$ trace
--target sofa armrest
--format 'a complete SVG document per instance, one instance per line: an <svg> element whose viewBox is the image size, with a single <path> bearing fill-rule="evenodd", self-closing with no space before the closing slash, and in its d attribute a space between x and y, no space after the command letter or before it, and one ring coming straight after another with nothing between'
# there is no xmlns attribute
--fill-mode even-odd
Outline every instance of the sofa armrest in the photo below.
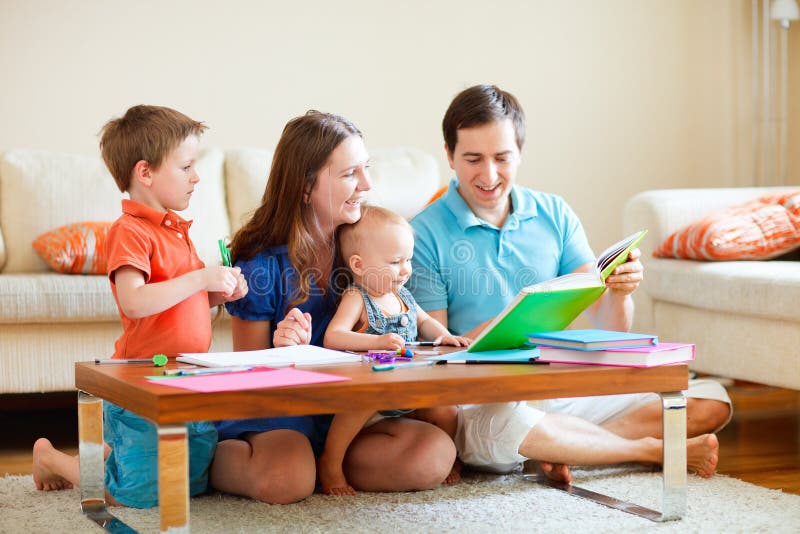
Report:
<svg viewBox="0 0 800 534"><path fill-rule="evenodd" d="M649 290L647 265L648 261L653 261L652 252L673 232L704 216L709 212L726 208L765 195L796 189L783 187L750 187L746 188L712 188L651 190L639 193L626 202L623 213L623 225L625 236L643 228L650 231L639 247L642 253L642 261L645 266L644 280L633 296L636 307L634 330L643 331L650 331L654 329L653 301Z"/></svg>

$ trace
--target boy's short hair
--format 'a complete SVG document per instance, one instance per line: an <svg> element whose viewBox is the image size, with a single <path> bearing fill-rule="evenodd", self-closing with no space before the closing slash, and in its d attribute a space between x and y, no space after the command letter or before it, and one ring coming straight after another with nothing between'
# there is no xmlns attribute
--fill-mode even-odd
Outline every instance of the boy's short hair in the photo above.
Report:
<svg viewBox="0 0 800 534"><path fill-rule="evenodd" d="M346 266L351 255L360 254L365 238L372 233L377 226L393 224L403 227L413 234L413 229L406 219L397 213L382 207L371 205L363 205L361 218L356 223L339 226L338 236L342 259Z"/></svg>
<svg viewBox="0 0 800 534"><path fill-rule="evenodd" d="M457 130L480 126L494 122L510 119L514 128L517 147L521 152L525 139L525 114L518 100L510 93L502 90L494 85L485 84L474 86L464 90L454 98L445 114L442 124L443 133L447 148L450 153L454 152L457 141Z"/></svg>
<svg viewBox="0 0 800 534"><path fill-rule="evenodd" d="M129 189L133 170L138 162L143 160L156 170L172 150L179 146L186 138L192 135L200 136L207 127L201 122L196 121L177 111L166 107L142 105L130 107L123 116L108 121L101 130L100 148L102 157L120 190L124 192Z"/></svg>

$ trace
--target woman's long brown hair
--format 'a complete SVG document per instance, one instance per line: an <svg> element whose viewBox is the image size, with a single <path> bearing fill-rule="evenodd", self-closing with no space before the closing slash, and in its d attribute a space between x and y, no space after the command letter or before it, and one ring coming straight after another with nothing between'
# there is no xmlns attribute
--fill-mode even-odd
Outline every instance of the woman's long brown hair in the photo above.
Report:
<svg viewBox="0 0 800 534"><path fill-rule="evenodd" d="M314 189L319 173L325 166L332 152L342 141L351 136L361 134L354 124L341 116L310 110L305 115L292 119L285 127L275 150L265 191L261 203L252 216L235 235L231 244L232 259L250 259L265 248L287 244L289 258L298 275L298 292L289 304L287 309L307 301L311 293L312 286L316 282L326 289L331 267L324 262L334 249L335 237L331 236L327 242L321 242L318 222L306 195Z"/></svg>

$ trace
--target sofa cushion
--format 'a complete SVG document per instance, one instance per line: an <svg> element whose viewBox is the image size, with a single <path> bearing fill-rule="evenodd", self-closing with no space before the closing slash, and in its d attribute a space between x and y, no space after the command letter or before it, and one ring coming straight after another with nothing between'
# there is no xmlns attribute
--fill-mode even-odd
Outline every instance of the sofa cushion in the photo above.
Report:
<svg viewBox="0 0 800 534"><path fill-rule="evenodd" d="M90 321L119 321L119 316L107 276L101 275L71 275L52 273L39 273L35 274L5 274L0 277L0 323L26 323L51 322L72 323Z"/></svg>
<svg viewBox="0 0 800 534"><path fill-rule="evenodd" d="M0 163L0 226L4 233L7 255L4 273L43 272L48 270L47 264L36 255L31 245L38 235L57 227L78 221L112 221L120 216L122 195L99 157L55 153L37 150L12 150L4 154ZM222 151L213 149L202 153L197 163L200 179L189 209L180 215L191 219L196 214L197 221L192 226L191 236L203 261L217 261L218 251L216 240L229 232L222 180ZM35 208L35 217L29 212Z"/></svg>
<svg viewBox="0 0 800 534"><path fill-rule="evenodd" d="M43 272L49 269L46 263L36 255L31 245L38 235L57 227L78 221L112 221L119 217L121 194L100 158L35 150L13 150L5 153L0 164L0 225L3 229L8 257L3 273Z"/></svg>
<svg viewBox="0 0 800 534"><path fill-rule="evenodd" d="M235 233L259 205L263 196L270 168L273 152L265 149L255 148L238 148L225 151L225 168L226 188L229 218L231 227L231 233Z"/></svg>
<svg viewBox="0 0 800 534"><path fill-rule="evenodd" d="M105 240L112 222L84 222L65 225L42 234L35 239L32 245L37 254L56 272L67 274L106 274Z"/></svg>
<svg viewBox="0 0 800 534"><path fill-rule="evenodd" d="M800 246L800 191L762 196L745 203L711 213L671 234L654 252L654 256L702 260L760 260L773 258Z"/></svg>
<svg viewBox="0 0 800 534"><path fill-rule="evenodd" d="M367 195L369 201L392 210L408 218L418 213L439 187L438 166L434 158L422 150L411 147L370 150L370 174L372 181L372 189ZM239 148L225 151L226 186L232 232L236 231L259 205L263 196L273 153L265 149L251 148Z"/></svg>
<svg viewBox="0 0 800 534"><path fill-rule="evenodd" d="M671 259L652 259L647 261L645 272L645 290L654 300L686 305L695 308L797 322L797 304L800 300L800 263L776 261L755 262L745 261L717 262L699 262Z"/></svg>
<svg viewBox="0 0 800 534"><path fill-rule="evenodd" d="M224 182L224 153L221 149L211 148L203 151L196 163L196 167L200 180L196 186L188 209L178 213L184 218L193 221L189 234L200 258L208 265L217 265L221 264L218 240L230 235L230 226L226 204L226 194Z"/></svg>
<svg viewBox="0 0 800 534"><path fill-rule="evenodd" d="M6 259L5 245L3 237L2 227L0 227L0 272L2 272Z"/></svg>
<svg viewBox="0 0 800 534"><path fill-rule="evenodd" d="M440 178L436 161L430 154L419 149L411 147L395 147L397 148L377 149L370 151L371 163L370 174L374 185L368 197L373 203L392 210L409 219L419 213L429 199L440 188Z"/></svg>

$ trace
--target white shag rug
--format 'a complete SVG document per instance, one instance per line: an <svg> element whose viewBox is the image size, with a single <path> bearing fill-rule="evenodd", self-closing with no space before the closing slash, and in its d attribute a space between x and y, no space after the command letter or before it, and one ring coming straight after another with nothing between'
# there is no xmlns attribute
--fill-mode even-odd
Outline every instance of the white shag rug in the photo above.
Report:
<svg viewBox="0 0 800 534"><path fill-rule="evenodd" d="M800 496L763 488L725 476L703 479L690 474L688 482L688 512L682 521L656 523L525 481L518 473L502 476L466 472L461 483L435 490L409 493L360 493L354 497L313 496L300 503L289 505L269 505L227 495L213 494L191 499L191 531L203 533L234 532L372 532L396 534L406 532L456 532L460 533L501 532L507 534L522 532L609 533L627 532L702 533L723 532L762 533L800 532ZM81 515L79 490L48 492L36 491L31 476L7 476L0 479L0 533L77 532L101 532L100 528ZM660 509L661 474L624 466L600 469L573 470L576 485L654 509ZM141 510L116 507L111 512L139 532L159 532L158 509Z"/></svg>

